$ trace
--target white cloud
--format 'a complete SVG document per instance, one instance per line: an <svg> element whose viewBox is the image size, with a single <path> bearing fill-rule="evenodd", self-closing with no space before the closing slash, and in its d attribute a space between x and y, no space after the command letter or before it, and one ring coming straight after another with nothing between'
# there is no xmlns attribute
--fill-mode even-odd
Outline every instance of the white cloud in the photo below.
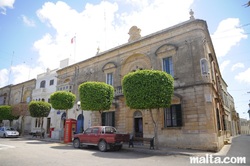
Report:
<svg viewBox="0 0 250 166"><path fill-rule="evenodd" d="M220 65L220 71L223 72L226 67L230 64L230 60L225 60L227 61L223 61Z"/></svg>
<svg viewBox="0 0 250 166"><path fill-rule="evenodd" d="M13 8L13 6L15 2L15 0L1 0L0 3L0 8L2 9L1 13L5 15L6 15L6 9L7 11L6 7L11 8Z"/></svg>
<svg viewBox="0 0 250 166"><path fill-rule="evenodd" d="M131 27L135 25L141 29L141 35L144 36L155 32L187 20L189 20L189 13L190 7L194 0L178 0L174 1L158 0L130 0L126 1L118 0L113 3L109 1L102 1L98 4L93 5L89 3L85 5L83 10L79 12L73 9L64 2L60 1L55 3L49 2L44 3L43 5L36 13L41 22L48 26L52 32L45 33L41 38L33 43L33 48L38 54L38 56L35 68L23 64L12 67L11 79L13 84L23 82L29 79L36 78L38 74L44 73L46 68L54 69L59 67L59 61L68 58L75 59L75 62L81 61L96 55L97 49L99 46L101 52L127 42L129 38L128 32ZM34 22L26 17L22 16L24 22L33 27ZM71 38L76 35L76 44L71 44Z"/></svg>
<svg viewBox="0 0 250 166"><path fill-rule="evenodd" d="M39 54L39 60L45 67L56 68L59 66L59 61L68 57L75 59L75 62L89 58L96 55L97 49L99 46L101 52L116 46L127 42L129 37L128 32L130 27L134 25L138 26L142 30L141 35L143 36L168 27L170 26L189 19L189 11L193 0L187 0L183 2L182 0L171 1L159 0L150 1L128 0L126 3L128 10L132 5L134 9L130 12L126 12L120 5L125 3L122 1L117 1L114 3L103 1L99 4L94 5L89 3L87 3L83 11L78 12L63 2L59 1L57 3L47 2L37 11L37 15L41 21L50 27L56 30L56 34L46 34L39 40L34 43L34 48ZM76 48L73 44L69 44L71 39L76 33Z"/></svg>
<svg viewBox="0 0 250 166"><path fill-rule="evenodd" d="M6 85L7 85L8 81L8 70L7 69L3 69L1 70L0 71L0 87L2 87Z"/></svg>
<svg viewBox="0 0 250 166"><path fill-rule="evenodd" d="M245 67L243 63L237 63L233 65L231 69L233 71L239 68L244 68Z"/></svg>
<svg viewBox="0 0 250 166"><path fill-rule="evenodd" d="M240 41L240 40L248 38L246 37L248 36L244 34L244 30L241 28L240 27L240 22L238 18L228 18L228 19L221 21L216 31L213 35L211 35L213 42L216 54L218 57L222 57L226 55L230 50L233 46L237 45Z"/></svg>
<svg viewBox="0 0 250 166"><path fill-rule="evenodd" d="M250 68L248 68L248 69L243 72L242 72L235 76L235 79L241 82L244 82L250 84L250 76L249 78L250 74Z"/></svg>
<svg viewBox="0 0 250 166"><path fill-rule="evenodd" d="M21 82L24 82L31 79L36 78L37 78L37 74L40 73L46 72L40 67L30 68L32 67L30 67L25 64L21 64L16 66L11 67L11 69L13 77L12 80L13 78L13 84L17 84Z"/></svg>
<svg viewBox="0 0 250 166"><path fill-rule="evenodd" d="M35 23L34 20L30 19L24 15L21 16L23 21L26 25L31 27L35 27Z"/></svg>

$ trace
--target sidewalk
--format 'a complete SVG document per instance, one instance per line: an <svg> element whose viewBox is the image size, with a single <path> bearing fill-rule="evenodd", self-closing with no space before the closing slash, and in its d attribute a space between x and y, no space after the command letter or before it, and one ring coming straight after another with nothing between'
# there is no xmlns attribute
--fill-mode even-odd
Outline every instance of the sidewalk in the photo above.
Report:
<svg viewBox="0 0 250 166"><path fill-rule="evenodd" d="M231 146L231 144L224 145L224 147L218 152L212 152L199 150L187 149L176 148L166 147L159 147L159 149L158 150L154 149L150 149L148 144L143 145L137 144L135 144L133 148L131 146L130 149L127 143L125 143L122 149L127 151L131 151L141 153L155 155L176 155L195 156L204 156L207 154L209 154L219 156L225 156L230 148ZM22 137L22 138L32 140L44 141L49 142L56 143L60 143L64 144L64 141L62 140L52 139L48 137L44 138L39 138L33 137L30 135L27 135ZM68 143L66 144L72 145L72 142Z"/></svg>
<svg viewBox="0 0 250 166"><path fill-rule="evenodd" d="M133 151L143 153L157 155L177 155L194 156L205 156L207 154L214 154L216 153L199 150L187 149L176 148L166 147L159 147L159 149L158 150L154 149L150 149L148 144L142 145L134 145L133 149L131 146L129 149L128 144L124 144L123 147L123 149L125 149L129 151Z"/></svg>

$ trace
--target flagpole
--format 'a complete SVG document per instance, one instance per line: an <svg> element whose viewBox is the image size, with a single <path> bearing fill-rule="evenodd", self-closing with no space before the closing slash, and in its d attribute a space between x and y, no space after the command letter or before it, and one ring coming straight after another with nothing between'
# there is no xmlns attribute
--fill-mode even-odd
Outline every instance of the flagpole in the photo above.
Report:
<svg viewBox="0 0 250 166"><path fill-rule="evenodd" d="M75 33L74 40L74 64L76 62L75 57L76 59L76 35Z"/></svg>
<svg viewBox="0 0 250 166"><path fill-rule="evenodd" d="M9 71L8 82L8 86L10 84L11 78L11 74L13 62L14 50L11 58L11 63Z"/></svg>

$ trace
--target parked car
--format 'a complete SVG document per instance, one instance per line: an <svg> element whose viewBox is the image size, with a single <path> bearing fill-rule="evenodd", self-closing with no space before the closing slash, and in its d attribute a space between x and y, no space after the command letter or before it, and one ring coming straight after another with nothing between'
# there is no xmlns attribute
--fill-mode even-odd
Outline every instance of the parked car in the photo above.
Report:
<svg viewBox="0 0 250 166"><path fill-rule="evenodd" d="M115 128L111 126L94 126L85 130L83 133L75 134L73 140L73 145L75 148L79 148L83 145L94 146L98 146L99 150L102 152L104 152L110 149L119 150L121 149L124 142L128 142L129 140L130 135L129 134L125 134L119 133L117 132L116 128Z"/></svg>
<svg viewBox="0 0 250 166"><path fill-rule="evenodd" d="M19 132L14 129L15 128L9 127L1 127L0 130L0 137L5 137L3 138L8 137L18 137L19 136Z"/></svg>

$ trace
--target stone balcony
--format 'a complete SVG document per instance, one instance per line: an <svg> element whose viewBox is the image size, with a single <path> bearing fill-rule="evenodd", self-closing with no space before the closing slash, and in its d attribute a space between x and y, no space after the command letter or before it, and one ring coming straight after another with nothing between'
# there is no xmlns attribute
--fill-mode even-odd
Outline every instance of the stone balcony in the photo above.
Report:
<svg viewBox="0 0 250 166"><path fill-rule="evenodd" d="M122 86L119 86L114 88L115 95L116 96L114 97L119 96L123 95Z"/></svg>

